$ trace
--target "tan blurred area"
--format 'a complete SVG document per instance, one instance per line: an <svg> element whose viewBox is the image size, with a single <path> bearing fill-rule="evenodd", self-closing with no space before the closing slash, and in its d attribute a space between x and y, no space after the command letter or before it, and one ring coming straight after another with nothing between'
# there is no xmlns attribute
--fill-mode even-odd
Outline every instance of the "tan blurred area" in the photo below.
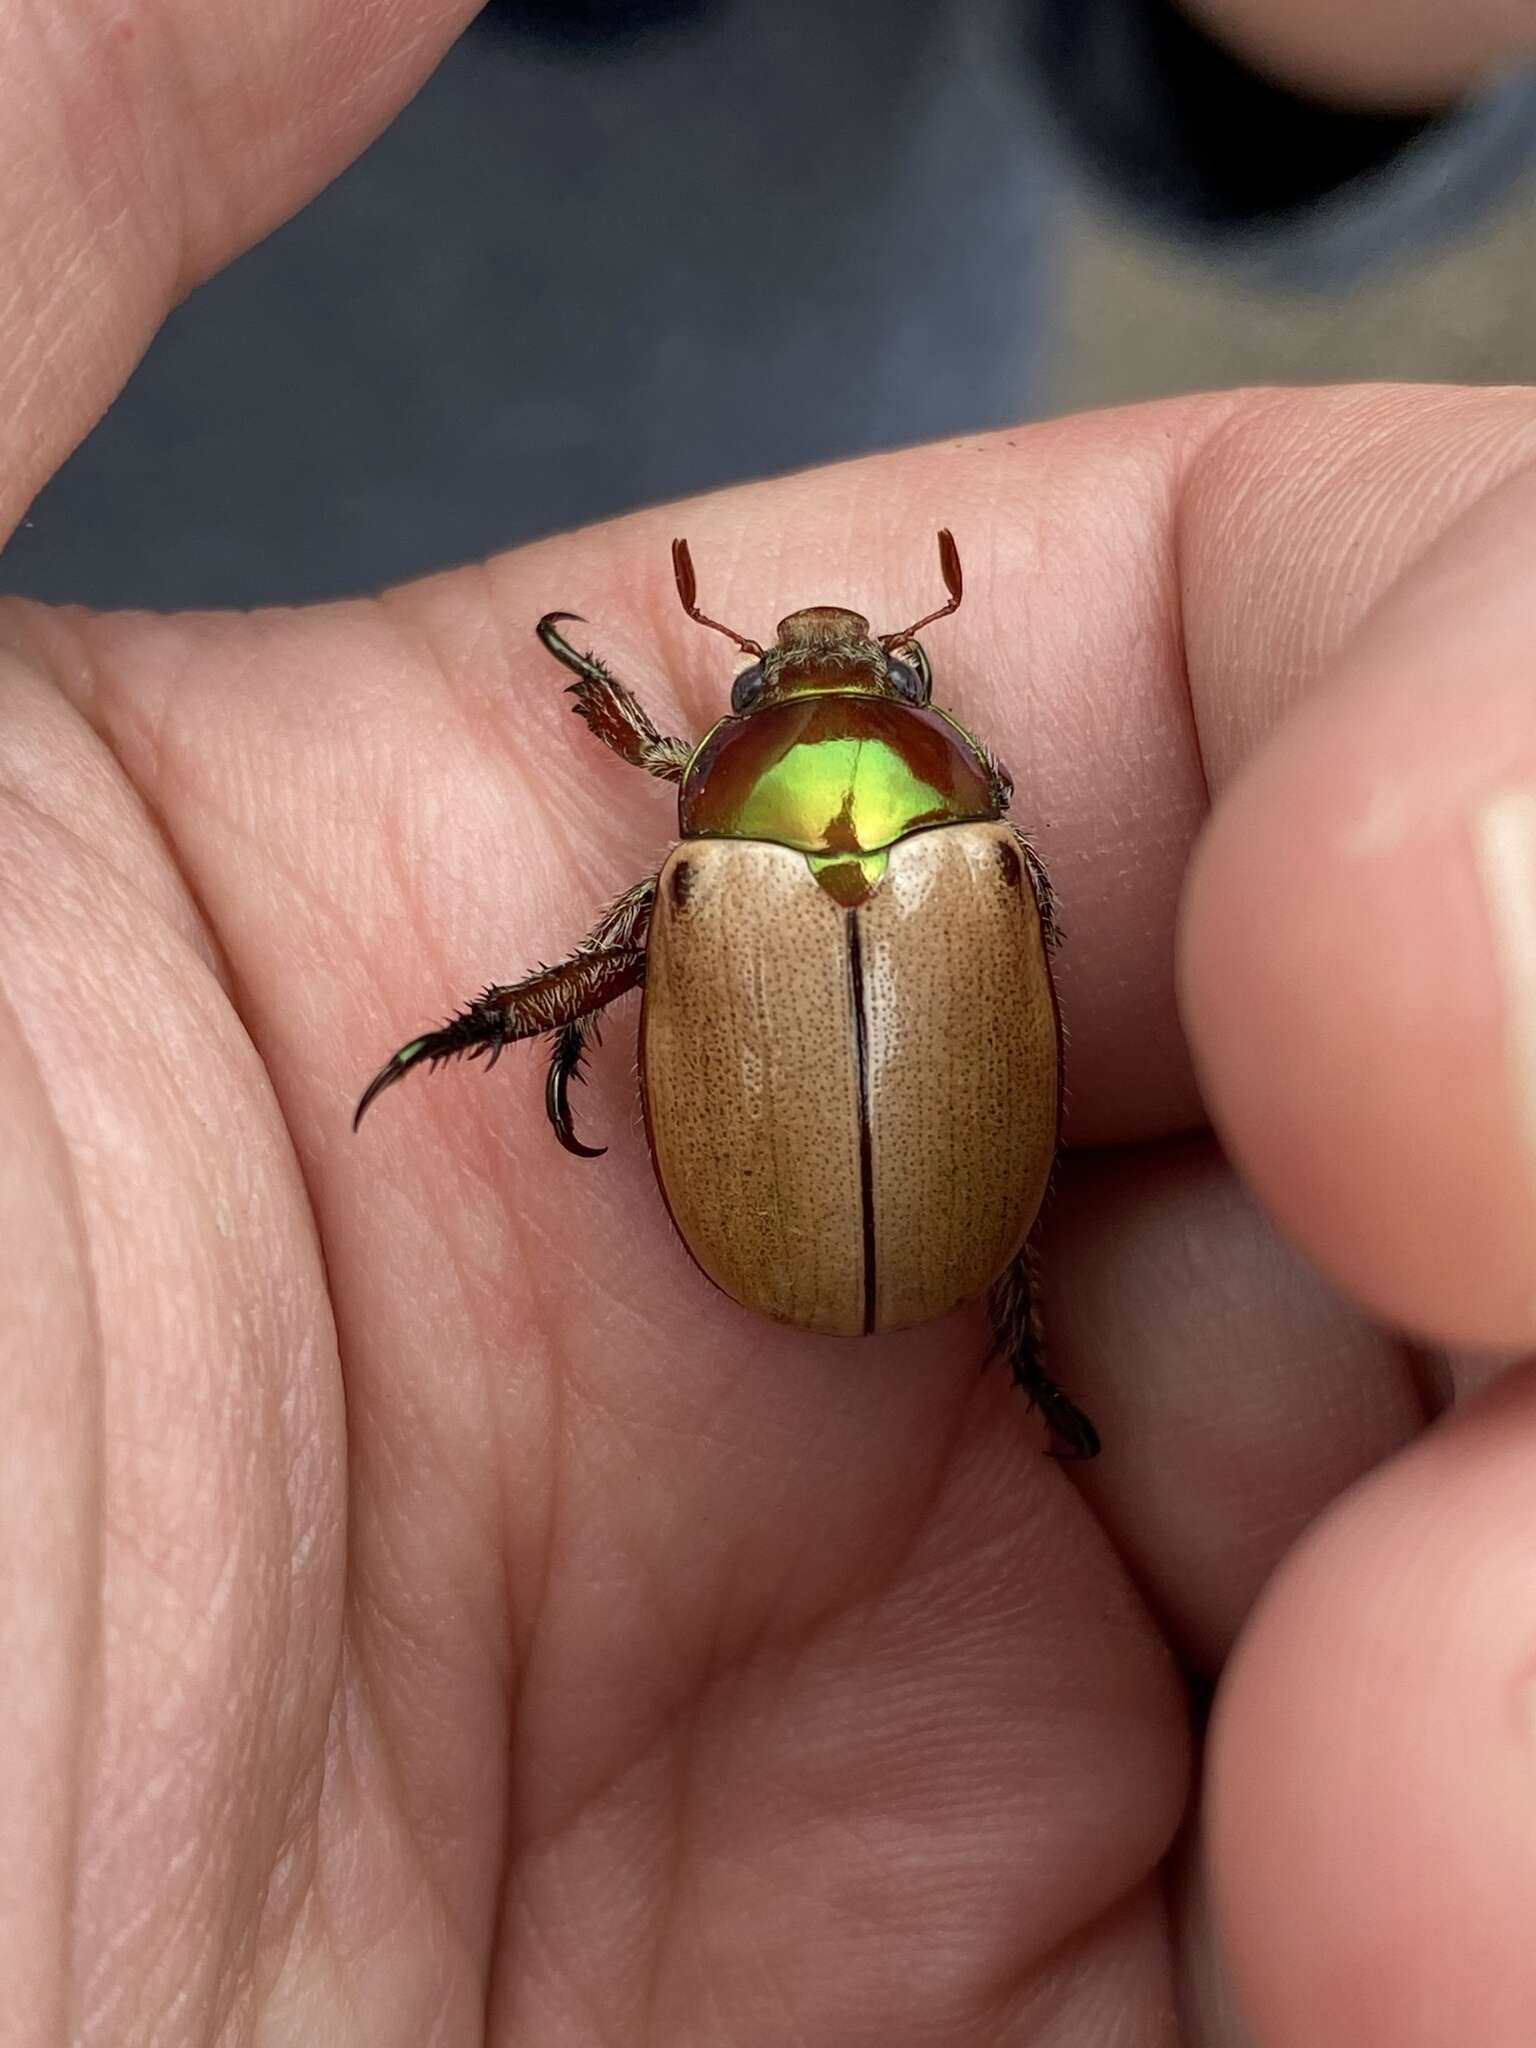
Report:
<svg viewBox="0 0 1536 2048"><path fill-rule="evenodd" d="M1084 209L1068 248L1067 282L1046 407L1051 414L1206 388L1262 383L1311 383L1377 379L1489 383L1536 382L1536 191L1528 186L1466 237L1338 297L1261 291L1236 283L1230 273Z"/></svg>

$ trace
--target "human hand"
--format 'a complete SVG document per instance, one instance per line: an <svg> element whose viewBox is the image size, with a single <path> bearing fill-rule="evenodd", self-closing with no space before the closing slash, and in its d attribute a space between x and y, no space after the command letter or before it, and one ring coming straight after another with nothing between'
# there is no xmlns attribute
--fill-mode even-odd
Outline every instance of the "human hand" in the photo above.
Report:
<svg viewBox="0 0 1536 2048"><path fill-rule="evenodd" d="M1459 1347L1530 1345L1536 737L1529 682L1536 405L1523 393L1365 392L1194 400L919 451L636 518L361 604L243 618L92 617L5 606L0 1064L8 1418L1 1453L1 1972L17 2042L911 2042L1086 2042L1229 2039L1200 1878L1175 1833L1205 1803L1218 1901L1258 2042L1524 2043L1533 2006L1529 1599L1536 1384L1520 1370L1438 1428L1415 1356L1283 1250L1209 1133L1174 1000L1175 921L1182 916L1184 1025L1246 1185L1378 1317ZM719 610L748 623L822 595L893 616L926 590L938 522L965 548L967 605L933 642L938 698L1003 751L1063 896L1072 1137L1047 1235L1057 1364L1105 1433L1098 1466L1065 1474L999 1375L977 1378L978 1320L855 1346L766 1327L711 1293L670 1235L646 1165L622 1024L582 1100L600 1166L552 1148L530 1062L407 1084L350 1136L356 1088L388 1048L473 982L559 949L667 843L669 800L585 738L528 628L550 606L581 608L670 729L698 732L726 697L720 652L675 611L665 541L686 529ZM313 5L258 50L246 14L163 5L127 46L94 21L68 46L12 37L84 126L5 134L4 483L13 517L111 391L173 290L269 224L381 121L453 26L450 8L356 8L368 66L327 40ZM1213 1751L1191 1746L1181 1669L1220 1691Z"/></svg>

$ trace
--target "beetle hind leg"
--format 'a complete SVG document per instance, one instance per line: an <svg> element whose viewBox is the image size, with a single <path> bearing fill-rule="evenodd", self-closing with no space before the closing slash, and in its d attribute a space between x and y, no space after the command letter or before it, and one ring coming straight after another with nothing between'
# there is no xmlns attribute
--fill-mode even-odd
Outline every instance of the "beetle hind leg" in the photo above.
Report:
<svg viewBox="0 0 1536 2048"><path fill-rule="evenodd" d="M1038 1277L1032 1252L1026 1247L988 1293L988 1303L996 1344L989 1358L1000 1355L1007 1360L1013 1381L1033 1407L1038 1408L1052 1437L1052 1454L1062 1459L1089 1460L1100 1454L1100 1438L1092 1422L1043 1368L1044 1351L1038 1300Z"/></svg>

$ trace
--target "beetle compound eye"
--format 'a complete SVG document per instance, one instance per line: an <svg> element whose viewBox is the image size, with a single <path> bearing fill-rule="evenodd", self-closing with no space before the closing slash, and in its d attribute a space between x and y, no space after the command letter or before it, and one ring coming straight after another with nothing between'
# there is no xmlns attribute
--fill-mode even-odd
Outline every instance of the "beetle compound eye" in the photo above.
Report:
<svg viewBox="0 0 1536 2048"><path fill-rule="evenodd" d="M735 678L731 694L731 707L733 712L741 713L751 709L761 696L764 688L764 677L762 664L758 663L745 670Z"/></svg>
<svg viewBox="0 0 1536 2048"><path fill-rule="evenodd" d="M886 648L889 682L898 695L915 704L926 705L931 699L932 675L927 655L920 643L911 639L882 642Z"/></svg>
<svg viewBox="0 0 1536 2048"><path fill-rule="evenodd" d="M888 681L901 697L915 704L921 704L927 701L928 692L923 678L914 666L890 656L888 663Z"/></svg>

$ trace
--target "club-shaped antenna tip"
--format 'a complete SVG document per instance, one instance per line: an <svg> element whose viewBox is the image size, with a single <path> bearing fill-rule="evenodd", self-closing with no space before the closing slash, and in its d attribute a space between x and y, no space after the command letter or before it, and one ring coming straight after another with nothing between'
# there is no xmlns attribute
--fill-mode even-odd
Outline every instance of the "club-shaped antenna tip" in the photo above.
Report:
<svg viewBox="0 0 1536 2048"><path fill-rule="evenodd" d="M687 540L676 537L672 543L672 557L676 583L684 608L691 611L696 604L697 592L696 577Z"/></svg>
<svg viewBox="0 0 1536 2048"><path fill-rule="evenodd" d="M946 528L940 530L938 536L942 575L947 589L957 601L961 598L963 587L962 571L958 549L951 531Z"/></svg>

